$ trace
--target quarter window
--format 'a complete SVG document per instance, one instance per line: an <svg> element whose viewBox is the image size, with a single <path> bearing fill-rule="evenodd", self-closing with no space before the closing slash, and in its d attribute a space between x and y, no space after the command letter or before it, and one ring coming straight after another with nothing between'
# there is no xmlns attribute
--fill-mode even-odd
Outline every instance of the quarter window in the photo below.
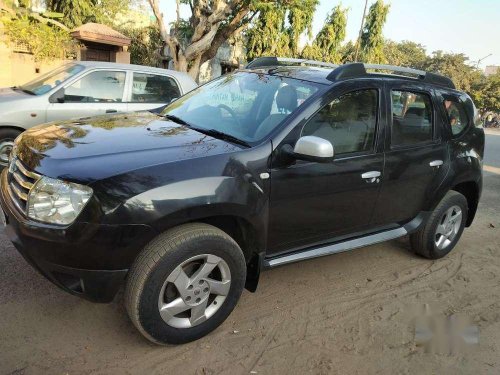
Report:
<svg viewBox="0 0 500 375"><path fill-rule="evenodd" d="M174 99L180 97L180 91L176 82L171 77L144 73L133 73L132 102L157 103L168 103Z"/></svg>
<svg viewBox="0 0 500 375"><path fill-rule="evenodd" d="M375 135L377 119L378 91L374 89L368 89L348 93L335 99L329 104L322 108L304 127L302 135L307 135L316 136L328 140L333 144L336 154L342 154L358 152L365 152L371 150L373 146Z"/></svg>
<svg viewBox="0 0 500 375"><path fill-rule="evenodd" d="M462 104L455 99L450 98L446 98L443 103L447 115L447 119L451 129L453 135L456 135L460 133L466 128L468 124L468 120L467 115L464 108Z"/></svg>
<svg viewBox="0 0 500 375"><path fill-rule="evenodd" d="M110 71L96 71L88 74L69 86L65 88L65 102L122 102L123 93L125 84L126 72Z"/></svg>
<svg viewBox="0 0 500 375"><path fill-rule="evenodd" d="M418 144L424 142L431 141L433 136L432 117L432 108L430 96L426 94L404 91L394 91L392 93L392 139L391 144L397 146Z"/></svg>

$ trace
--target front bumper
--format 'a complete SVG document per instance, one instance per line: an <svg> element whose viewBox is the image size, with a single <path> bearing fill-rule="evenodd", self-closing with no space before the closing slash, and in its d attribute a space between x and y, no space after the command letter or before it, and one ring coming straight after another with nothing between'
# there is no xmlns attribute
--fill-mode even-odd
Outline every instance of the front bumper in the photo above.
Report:
<svg viewBox="0 0 500 375"><path fill-rule="evenodd" d="M1 175L0 198L0 205L6 217L5 233L25 259L46 278L67 292L95 302L111 302L121 286L132 263L137 255L147 243L155 236L153 229L147 225L133 224L104 224L84 222L76 222L66 227L55 226L34 221L27 218L14 204L10 198L7 188L6 174L8 170L4 170Z"/></svg>

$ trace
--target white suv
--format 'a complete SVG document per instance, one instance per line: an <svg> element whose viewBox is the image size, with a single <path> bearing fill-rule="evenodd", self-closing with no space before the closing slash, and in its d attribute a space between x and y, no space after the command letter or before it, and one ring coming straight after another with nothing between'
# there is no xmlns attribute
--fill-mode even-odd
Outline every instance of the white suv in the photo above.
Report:
<svg viewBox="0 0 500 375"><path fill-rule="evenodd" d="M136 65L81 61L66 64L24 85L0 89L0 167L6 165L15 138L23 131L33 126L51 121L94 116L111 113L137 111L154 109L165 105L195 88L197 84L189 75L176 71Z"/></svg>

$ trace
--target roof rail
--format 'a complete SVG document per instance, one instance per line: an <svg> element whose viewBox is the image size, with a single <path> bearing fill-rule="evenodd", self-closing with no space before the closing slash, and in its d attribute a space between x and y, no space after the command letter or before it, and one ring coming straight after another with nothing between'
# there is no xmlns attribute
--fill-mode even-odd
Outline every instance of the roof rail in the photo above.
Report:
<svg viewBox="0 0 500 375"><path fill-rule="evenodd" d="M314 66L330 68L336 68L340 66L338 65L320 61L304 59L293 58L273 57L260 57L255 59L246 65L247 70L248 69L265 67L278 66L295 65L293 64L301 65Z"/></svg>
<svg viewBox="0 0 500 375"><path fill-rule="evenodd" d="M367 70L392 71L391 72L407 74L415 76L415 78L424 82L449 88L455 89L455 86L453 82L450 78L437 74L415 69L390 65L356 63L349 63L340 66L333 70L327 77L328 80L333 81L357 77L366 76L370 74Z"/></svg>

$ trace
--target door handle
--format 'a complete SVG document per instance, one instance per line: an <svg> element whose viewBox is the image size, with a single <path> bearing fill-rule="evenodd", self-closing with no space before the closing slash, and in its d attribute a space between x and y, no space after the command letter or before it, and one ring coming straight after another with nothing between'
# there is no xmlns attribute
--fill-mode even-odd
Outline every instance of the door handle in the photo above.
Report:
<svg viewBox="0 0 500 375"><path fill-rule="evenodd" d="M377 184L380 180L379 177L381 176L381 172L379 171L370 171L362 174L361 177L366 180L367 180L368 183L373 183L377 182Z"/></svg>
<svg viewBox="0 0 500 375"><path fill-rule="evenodd" d="M428 164L432 167L437 167L439 168L442 164L443 166L443 161L441 160L436 160L432 161Z"/></svg>
<svg viewBox="0 0 500 375"><path fill-rule="evenodd" d="M115 109L108 109L104 112L107 113L117 113L117 110Z"/></svg>

